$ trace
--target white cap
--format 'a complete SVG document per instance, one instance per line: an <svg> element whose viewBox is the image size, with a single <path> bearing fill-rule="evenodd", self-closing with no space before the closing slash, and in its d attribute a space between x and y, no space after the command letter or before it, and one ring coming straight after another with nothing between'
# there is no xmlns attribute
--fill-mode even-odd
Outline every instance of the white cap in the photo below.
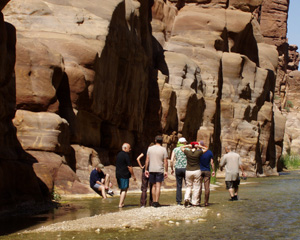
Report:
<svg viewBox="0 0 300 240"><path fill-rule="evenodd" d="M181 137L181 139L180 137L178 141L181 143L184 143L188 141L183 137Z"/></svg>

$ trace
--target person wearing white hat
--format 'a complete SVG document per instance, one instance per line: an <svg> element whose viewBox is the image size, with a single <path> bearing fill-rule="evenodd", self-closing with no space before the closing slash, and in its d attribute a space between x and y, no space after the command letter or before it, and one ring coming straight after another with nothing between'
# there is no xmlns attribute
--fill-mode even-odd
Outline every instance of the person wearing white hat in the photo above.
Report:
<svg viewBox="0 0 300 240"><path fill-rule="evenodd" d="M187 140L183 137L180 137L178 141L177 147L173 149L171 157L171 174L175 173L174 172L174 165L175 167L176 187L176 199L177 205L181 205L182 199L182 187L183 179L185 179L185 175L187 162L187 158L185 154L181 151L180 147L186 144Z"/></svg>

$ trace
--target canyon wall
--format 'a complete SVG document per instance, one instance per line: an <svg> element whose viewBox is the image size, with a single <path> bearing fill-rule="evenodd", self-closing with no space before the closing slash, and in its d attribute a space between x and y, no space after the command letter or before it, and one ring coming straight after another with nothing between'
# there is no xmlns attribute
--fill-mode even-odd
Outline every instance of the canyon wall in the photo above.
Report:
<svg viewBox="0 0 300 240"><path fill-rule="evenodd" d="M277 164L282 152L285 120L280 111L286 100L284 85L278 76L287 76L286 45L286 25L288 1L282 1L281 8L273 7L276 1L250 1L200 0L196 1L138 0L115 0L105 1L91 0L87 3L74 0L66 1L48 0L9 1L2 11L7 23L1 22L1 53L0 71L1 97L6 104L0 108L1 120L1 158L6 164L11 157L16 162L29 164L32 174L31 181L37 181L42 196L57 192L61 194L93 193L88 184L90 171L99 161L106 165L106 172L111 174L115 186L114 169L115 157L123 142L129 142L132 146L132 157L134 165L136 156L147 148L157 134L164 134L164 143L170 154L179 136L185 136L189 141L202 140L212 149L216 162L223 155L225 146L229 145L240 154L246 170L250 176L277 175ZM174 186L174 177L170 176L164 187ZM282 31L274 33L270 29L275 23ZM139 183L131 183L133 188L139 188ZM135 169L136 175L140 176L140 169ZM6 35L15 39L7 41ZM279 14L271 14L276 10Z"/></svg>

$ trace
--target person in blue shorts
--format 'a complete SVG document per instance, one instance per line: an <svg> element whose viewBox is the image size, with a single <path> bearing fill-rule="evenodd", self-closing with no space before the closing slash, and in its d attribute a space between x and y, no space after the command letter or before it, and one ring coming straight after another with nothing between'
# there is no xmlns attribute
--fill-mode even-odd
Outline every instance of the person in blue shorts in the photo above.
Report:
<svg viewBox="0 0 300 240"><path fill-rule="evenodd" d="M116 159L116 175L118 186L120 189L120 195L119 208L125 207L124 206L124 201L126 197L128 188L129 188L129 180L132 176L134 180L135 181L136 181L136 177L135 177L130 159L129 153L131 149L130 144L125 142L122 146L122 151L119 152Z"/></svg>

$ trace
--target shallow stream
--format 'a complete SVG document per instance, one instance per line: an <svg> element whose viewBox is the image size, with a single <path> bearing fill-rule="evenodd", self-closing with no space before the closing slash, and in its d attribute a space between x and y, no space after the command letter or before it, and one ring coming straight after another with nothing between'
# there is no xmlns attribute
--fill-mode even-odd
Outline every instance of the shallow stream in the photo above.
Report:
<svg viewBox="0 0 300 240"><path fill-rule="evenodd" d="M94 231L90 232L66 232L27 234L20 234L23 230L37 228L43 225L85 217L115 211L119 211L118 207L118 196L104 200L98 198L94 199L72 200L69 209L57 209L52 212L29 218L15 218L7 219L6 223L0 223L1 228L5 228L7 233L15 233L1 236L0 239L12 239L16 240L21 239L49 240L55 239L59 240L72 239L89 240L98 239L153 239L157 240L168 239L239 239L300 239L300 171L293 171L293 172L282 174L278 177L258 178L248 179L242 182L240 189L240 201L228 202L229 196L223 185L215 191L211 192L209 211L207 216L204 222L187 221L178 221L177 224L166 222L158 223L145 230L124 229L120 230L101 230L100 234ZM121 211L128 209L138 207L139 199L140 194L130 194L125 200L126 208ZM174 204L175 200L175 192L163 192L160 199L161 204Z"/></svg>

